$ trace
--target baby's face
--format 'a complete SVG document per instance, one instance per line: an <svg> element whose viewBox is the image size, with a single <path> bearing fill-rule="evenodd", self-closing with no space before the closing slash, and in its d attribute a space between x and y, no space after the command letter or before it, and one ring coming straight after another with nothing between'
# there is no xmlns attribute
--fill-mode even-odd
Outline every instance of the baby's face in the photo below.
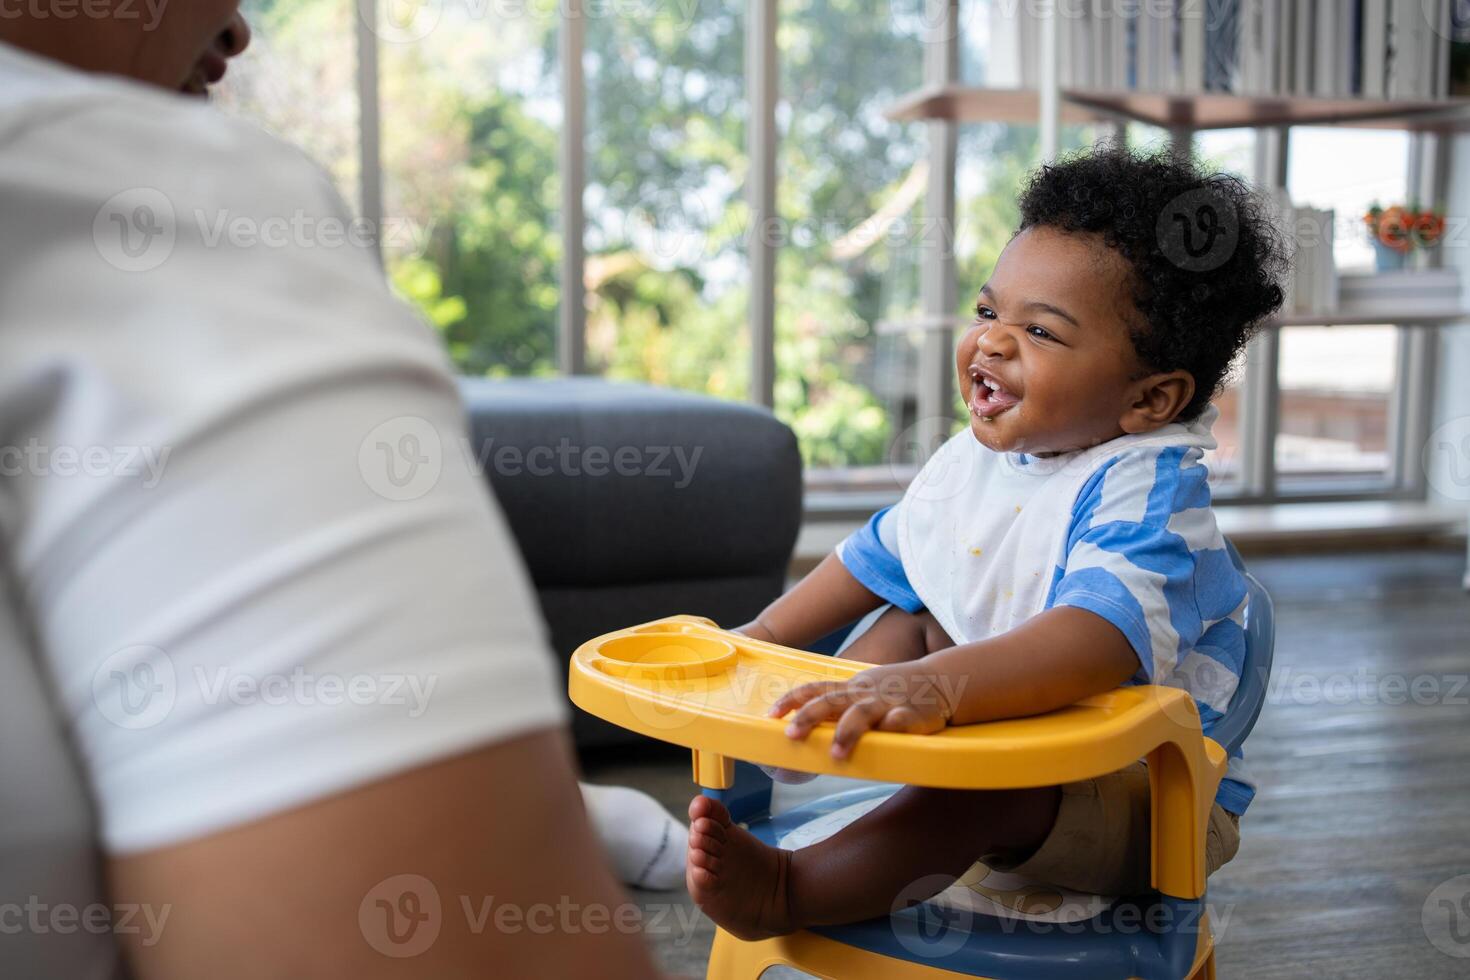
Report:
<svg viewBox="0 0 1470 980"><path fill-rule="evenodd" d="M1137 316L1126 288L1126 262L1102 243L1100 236L1070 233L1035 225L1015 237L1003 251L979 296L976 322L958 343L957 358L960 392L970 410L971 429L980 442L994 451L1045 454L1088 447L1123 434L1121 420L1135 399L1134 381L1142 372L1123 316Z"/></svg>

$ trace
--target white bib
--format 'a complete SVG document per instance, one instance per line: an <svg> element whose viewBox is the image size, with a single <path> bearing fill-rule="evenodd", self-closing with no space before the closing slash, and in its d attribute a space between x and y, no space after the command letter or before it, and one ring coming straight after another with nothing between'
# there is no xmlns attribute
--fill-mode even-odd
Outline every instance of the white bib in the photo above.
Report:
<svg viewBox="0 0 1470 980"><path fill-rule="evenodd" d="M996 453L982 446L967 427L948 440L914 478L897 508L899 553L909 584L955 643L976 642L1009 630L1044 610L1057 568L1065 565L1065 549L1073 505L1084 484L1104 464L1135 449L1180 445L1210 450L1217 444L1209 432L1219 411L1211 404L1193 424L1173 423L1147 434L1122 436L1089 449L1044 458L1018 453Z"/></svg>

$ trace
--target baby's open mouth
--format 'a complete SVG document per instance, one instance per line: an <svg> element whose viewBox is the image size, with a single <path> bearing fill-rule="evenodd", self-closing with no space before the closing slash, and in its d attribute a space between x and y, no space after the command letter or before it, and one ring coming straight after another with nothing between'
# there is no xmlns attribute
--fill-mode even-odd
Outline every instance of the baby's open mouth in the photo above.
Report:
<svg viewBox="0 0 1470 980"><path fill-rule="evenodd" d="M993 375L977 368L971 368L970 373L972 384L968 405L972 415L981 418L990 418L1012 407L1020 401L1020 397L1006 388L1000 380Z"/></svg>

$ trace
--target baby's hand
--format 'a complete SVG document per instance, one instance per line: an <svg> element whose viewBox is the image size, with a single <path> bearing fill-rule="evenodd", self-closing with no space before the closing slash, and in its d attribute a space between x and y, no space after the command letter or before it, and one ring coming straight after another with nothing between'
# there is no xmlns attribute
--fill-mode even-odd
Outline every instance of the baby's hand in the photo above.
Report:
<svg viewBox="0 0 1470 980"><path fill-rule="evenodd" d="M953 714L953 708L934 672L917 669L912 663L880 666L864 671L847 681L826 681L807 683L792 689L773 706L769 716L780 718L795 710L785 732L792 739L803 740L817 724L833 720L837 722L831 750L833 758L846 759L863 733L871 729L929 735L945 728Z"/></svg>

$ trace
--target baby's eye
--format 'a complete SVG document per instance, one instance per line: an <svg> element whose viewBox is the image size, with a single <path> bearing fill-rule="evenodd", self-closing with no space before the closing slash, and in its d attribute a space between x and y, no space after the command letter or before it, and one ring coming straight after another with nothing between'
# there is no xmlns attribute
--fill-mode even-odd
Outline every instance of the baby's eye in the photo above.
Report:
<svg viewBox="0 0 1470 980"><path fill-rule="evenodd" d="M982 305L977 305L976 310L977 319L993 319L997 315L990 308Z"/></svg>
<svg viewBox="0 0 1470 980"><path fill-rule="evenodd" d="M1054 339L1050 333L1038 325L1031 324L1026 329L1028 333L1041 339Z"/></svg>

